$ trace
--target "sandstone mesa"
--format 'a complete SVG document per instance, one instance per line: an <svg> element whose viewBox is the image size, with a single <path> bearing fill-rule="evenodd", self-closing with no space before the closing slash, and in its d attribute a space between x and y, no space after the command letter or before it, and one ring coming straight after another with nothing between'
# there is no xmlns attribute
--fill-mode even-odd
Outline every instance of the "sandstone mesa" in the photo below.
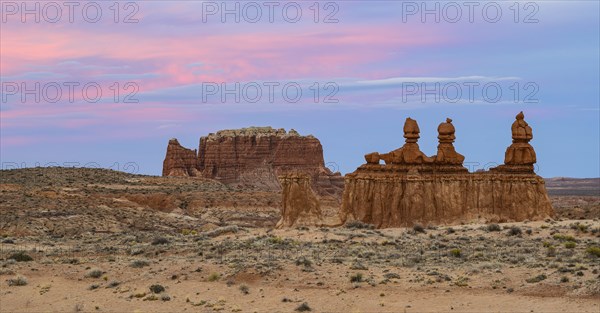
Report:
<svg viewBox="0 0 600 313"><path fill-rule="evenodd" d="M343 187L343 177L338 173L334 173L325 166L322 146L319 140L312 135L302 136L292 129L288 132L283 129L274 129L270 127L251 127L239 129L219 131L200 138L198 150L187 149L181 146L176 139L171 139L168 144L166 156L163 164L163 176L201 177L214 179L227 184L239 184L263 187L272 190L279 190L281 187L277 177L287 173L298 172L307 173L311 178L310 182L320 194L340 195Z"/></svg>

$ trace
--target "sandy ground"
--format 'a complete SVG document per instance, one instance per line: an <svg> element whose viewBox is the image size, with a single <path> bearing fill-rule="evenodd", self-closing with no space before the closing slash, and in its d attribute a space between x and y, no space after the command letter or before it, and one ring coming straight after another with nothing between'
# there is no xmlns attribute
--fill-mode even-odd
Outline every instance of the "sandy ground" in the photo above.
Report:
<svg viewBox="0 0 600 313"><path fill-rule="evenodd" d="M380 230L343 228L329 229L307 228L288 230L250 229L228 229L210 237L192 234L161 237L166 240L160 245L152 234L89 235L70 238L45 238L39 237L5 238L1 252L0 311L5 312L217 312L300 312L302 303L315 312L600 312L600 259L588 252L589 248L599 246L600 222L596 220L573 221L500 224L500 230L490 231L487 225L468 225L425 229L423 233L412 229L394 229ZM34 260L18 263L8 257L21 249ZM8 281L20 275L26 277L26 286L10 286ZM153 295L150 285L162 285L166 289ZM146 267L131 267L134 261L146 261ZM94 269L100 269L98 277L88 277ZM522 231L517 235L512 226Z"/></svg>

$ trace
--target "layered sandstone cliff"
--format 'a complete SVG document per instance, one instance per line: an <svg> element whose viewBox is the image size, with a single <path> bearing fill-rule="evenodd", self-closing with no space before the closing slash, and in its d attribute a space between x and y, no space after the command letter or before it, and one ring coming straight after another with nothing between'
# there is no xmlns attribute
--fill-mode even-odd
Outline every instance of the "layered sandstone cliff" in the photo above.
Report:
<svg viewBox="0 0 600 313"><path fill-rule="evenodd" d="M367 163L361 166L353 173L346 175L340 218L344 222L356 220L375 225L377 228L411 226L416 223L431 224L451 224L473 221L517 221L542 219L553 216L554 212L545 188L544 180L533 172L535 153L529 142L532 138L531 129L525 121L521 111L512 127L513 143L506 151L505 164L486 172L469 173L462 165L464 157L455 151L452 143L455 139L453 126L450 119L438 126L439 138L438 155L429 158L420 151L417 142L419 135L419 129L416 122L408 117L404 129L406 143L403 147L386 154L370 153L365 156ZM381 159L385 160L385 164L379 164Z"/></svg>
<svg viewBox="0 0 600 313"><path fill-rule="evenodd" d="M553 210L546 192L543 179L533 174L489 173L444 174L428 172L422 174L418 171L396 173L386 170L379 172L374 169L363 169L347 175L340 217L345 222L357 220L374 225L379 228L409 226L419 223L424 224L453 224L476 221L488 221L500 222L544 219L553 216Z"/></svg>
<svg viewBox="0 0 600 313"><path fill-rule="evenodd" d="M293 129L287 132L283 129L274 129L270 127L251 127L232 130L224 130L201 137L198 152L195 158L193 170L174 170L169 167L163 167L163 176L199 176L215 179L227 184L240 184L264 187L270 189L281 189L278 176L293 172L305 173L311 177L312 187L321 194L336 194L340 195L343 187L343 177L338 173L334 173L324 166L323 149L319 140L312 136L301 136ZM181 153L179 149L168 148L164 164L185 164L178 166L187 169L190 155L186 154L185 162L179 161Z"/></svg>
<svg viewBox="0 0 600 313"><path fill-rule="evenodd" d="M162 176L198 176L199 172L196 168L196 150L186 149L179 144L178 140L173 138L174 139L169 140L165 159L163 163L163 167Z"/></svg>

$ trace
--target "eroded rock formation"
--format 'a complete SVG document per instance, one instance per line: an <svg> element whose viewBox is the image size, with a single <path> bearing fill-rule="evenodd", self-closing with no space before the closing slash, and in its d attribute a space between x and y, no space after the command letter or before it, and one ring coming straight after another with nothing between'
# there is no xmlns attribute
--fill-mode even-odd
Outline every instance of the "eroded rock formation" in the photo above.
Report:
<svg viewBox="0 0 600 313"><path fill-rule="evenodd" d="M504 164L492 170L497 170L511 172L528 172L533 173L534 168L533 165L537 161L536 154L533 148L528 142L533 139L532 129L524 119L524 115L521 111L516 117L515 122L511 125L512 139L512 144L506 149Z"/></svg>
<svg viewBox="0 0 600 313"><path fill-rule="evenodd" d="M296 226L321 226L323 223L323 218L319 201L311 186L311 176L305 173L289 173L279 177L282 188L282 216L279 222L277 223L276 228L282 228Z"/></svg>
<svg viewBox="0 0 600 313"><path fill-rule="evenodd" d="M376 152L365 155L367 163L362 165L354 172L346 175L340 218L343 222L357 220L374 225L379 228L407 226L411 226L416 223L429 224L450 224L473 221L516 221L541 219L555 215L544 186L544 180L533 172L535 153L529 142L532 133L521 111L512 127L513 143L507 150L505 164L486 172L469 173L462 165L465 157L456 152L453 143L455 139L455 130L450 119L438 126L439 142L437 155L428 157L420 151L417 142L419 135L417 122L409 118L405 121L404 132L406 143L402 148L380 155ZM380 164L380 157L387 164Z"/></svg>
<svg viewBox="0 0 600 313"><path fill-rule="evenodd" d="M196 168L196 150L186 149L179 144L178 140L173 138L174 139L169 140L165 159L163 163L163 167L162 176L180 176L184 177L191 176L198 176L199 172Z"/></svg>
<svg viewBox="0 0 600 313"><path fill-rule="evenodd" d="M174 159L180 160L181 149L171 148L170 141L163 169L163 176L199 176L215 179L227 184L238 184L264 187L270 189L279 189L278 176L293 172L307 173L311 178L313 188L321 194L336 194L340 195L343 187L343 178L340 173L334 173L325 166L323 156L323 151L320 141L312 136L301 136L293 129L287 132L283 129L274 129L270 127L251 127L234 130L224 130L201 137L197 156L194 152L194 171L178 170L182 167L187 169L192 156L186 153L185 161L166 161ZM177 170L173 170L165 165L177 163ZM188 175L191 171L196 175Z"/></svg>

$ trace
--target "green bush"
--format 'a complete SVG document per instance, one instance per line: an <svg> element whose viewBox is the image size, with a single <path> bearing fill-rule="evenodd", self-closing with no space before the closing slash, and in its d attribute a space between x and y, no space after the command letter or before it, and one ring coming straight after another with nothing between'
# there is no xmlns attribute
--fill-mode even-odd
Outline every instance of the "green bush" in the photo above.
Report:
<svg viewBox="0 0 600 313"><path fill-rule="evenodd" d="M576 240L573 236L561 234L557 234L553 235L553 237L555 240L564 241L570 241L575 242Z"/></svg>
<svg viewBox="0 0 600 313"><path fill-rule="evenodd" d="M208 281L212 282L217 281L220 279L220 274L218 273L213 273L209 275L208 280Z"/></svg>
<svg viewBox="0 0 600 313"><path fill-rule="evenodd" d="M570 249L572 249L576 247L576 243L571 241L569 241L564 244L565 246L565 248Z"/></svg>
<svg viewBox="0 0 600 313"><path fill-rule="evenodd" d="M457 257L461 257L461 250L457 248L450 250L450 252L449 252L451 256Z"/></svg>
<svg viewBox="0 0 600 313"><path fill-rule="evenodd" d="M544 280L548 277L546 275L542 274L535 277L527 279L526 280L527 283L536 283Z"/></svg>
<svg viewBox="0 0 600 313"><path fill-rule="evenodd" d="M593 247L588 247L586 250L587 253L593 255L597 257L600 257L600 247L591 246Z"/></svg>

